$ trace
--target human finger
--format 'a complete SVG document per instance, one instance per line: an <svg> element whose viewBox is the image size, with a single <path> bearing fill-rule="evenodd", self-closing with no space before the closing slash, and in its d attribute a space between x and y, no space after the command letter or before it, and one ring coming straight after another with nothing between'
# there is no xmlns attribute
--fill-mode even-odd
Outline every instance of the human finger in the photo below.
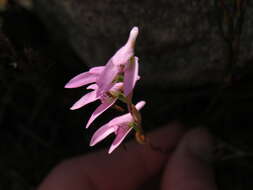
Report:
<svg viewBox="0 0 253 190"><path fill-rule="evenodd" d="M213 141L210 135L207 130L198 128L186 133L175 152L171 157L167 164L164 174L163 178L162 187L163 190L216 190L217 188L215 183L213 170L211 166L211 161L213 149Z"/></svg>
<svg viewBox="0 0 253 190"><path fill-rule="evenodd" d="M121 148L109 156L105 150L79 157L66 161L61 164L52 171L39 188L39 190L56 190L58 189L65 190L76 189L74 190L93 189L114 190L119 189L124 190L135 189L159 172L167 159L167 155L152 149L148 146L140 145L135 142L127 143L127 151ZM162 149L173 149L184 132L183 128L179 123L175 123L153 132L149 136L151 141L156 144L156 146Z"/></svg>

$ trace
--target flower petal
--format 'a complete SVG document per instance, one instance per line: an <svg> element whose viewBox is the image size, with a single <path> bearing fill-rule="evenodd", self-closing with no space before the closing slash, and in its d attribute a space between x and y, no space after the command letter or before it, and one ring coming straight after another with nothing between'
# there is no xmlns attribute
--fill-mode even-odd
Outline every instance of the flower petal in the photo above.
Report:
<svg viewBox="0 0 253 190"><path fill-rule="evenodd" d="M146 102L144 101L139 101L135 106L137 110L139 110L143 108L145 106Z"/></svg>
<svg viewBox="0 0 253 190"><path fill-rule="evenodd" d="M73 105L70 109L73 110L78 109L86 105L99 99L100 98L96 97L96 91L91 91L93 92L90 92L86 94Z"/></svg>
<svg viewBox="0 0 253 190"><path fill-rule="evenodd" d="M116 126L112 126L107 124L101 127L96 131L92 137L90 142L90 146L94 146L96 144L101 141L109 135L117 130L118 127Z"/></svg>
<svg viewBox="0 0 253 190"><path fill-rule="evenodd" d="M114 151L121 143L127 135L132 129L133 128L123 125L125 126L119 126L117 131L116 132L116 137L113 142L108 152L109 154L113 152L111 151Z"/></svg>
<svg viewBox="0 0 253 190"><path fill-rule="evenodd" d="M105 67L106 66L98 66L96 67L92 67L89 71L90 73L95 74L101 74L103 71Z"/></svg>
<svg viewBox="0 0 253 190"><path fill-rule="evenodd" d="M127 43L126 42L125 46L130 48L134 48L137 36L138 36L139 30L137 26L136 26L131 29Z"/></svg>
<svg viewBox="0 0 253 190"><path fill-rule="evenodd" d="M98 88L97 84L93 84L89 85L86 89L90 89L95 90Z"/></svg>
<svg viewBox="0 0 253 190"><path fill-rule="evenodd" d="M109 90L111 92L118 92L122 89L123 85L123 82L118 82L114 84L113 85Z"/></svg>
<svg viewBox="0 0 253 190"><path fill-rule="evenodd" d="M138 61L138 57L134 57L134 60L130 60L129 62L130 62L125 69L124 80L124 92L125 96L128 96L133 90L137 80L138 80L138 72L139 66Z"/></svg>
<svg viewBox="0 0 253 190"><path fill-rule="evenodd" d="M99 106L96 109L91 116L86 126L87 129L93 121L100 115L109 108L115 103L117 99L116 98L114 99L109 98L107 102L103 103Z"/></svg>
<svg viewBox="0 0 253 190"><path fill-rule="evenodd" d="M120 71L118 66L115 66L111 60L109 60L105 67L105 68L99 77L97 81L98 89L97 96L99 96L104 92L108 91L112 86L112 83L114 79L119 72Z"/></svg>
<svg viewBox="0 0 253 190"><path fill-rule="evenodd" d="M65 86L65 88L75 88L80 87L87 84L91 83L96 82L98 76L99 75L88 72L85 72L83 73L82 73L76 76L69 81Z"/></svg>
<svg viewBox="0 0 253 190"><path fill-rule="evenodd" d="M132 121L132 117L130 113L129 113L116 117L107 123L110 125L120 125L118 124L128 123Z"/></svg>
<svg viewBox="0 0 253 190"><path fill-rule="evenodd" d="M115 67L116 66L125 66L128 62L130 58L134 55L134 49L132 48L127 47L129 46L124 46L120 49L119 49L111 59Z"/></svg>
<svg viewBox="0 0 253 190"><path fill-rule="evenodd" d="M109 120L108 125L118 125L126 123L128 123L132 122L133 119L130 113L129 113L116 117L110 121ZM138 102L135 106L137 110L139 110L143 108L146 102L145 101L142 101Z"/></svg>
<svg viewBox="0 0 253 190"><path fill-rule="evenodd" d="M120 66L121 65L126 65L131 57L134 56L134 50L136 39L138 35L138 27L133 27L131 31L130 32L128 40L125 45L118 50L114 55L112 58L112 63L113 61L114 65Z"/></svg>

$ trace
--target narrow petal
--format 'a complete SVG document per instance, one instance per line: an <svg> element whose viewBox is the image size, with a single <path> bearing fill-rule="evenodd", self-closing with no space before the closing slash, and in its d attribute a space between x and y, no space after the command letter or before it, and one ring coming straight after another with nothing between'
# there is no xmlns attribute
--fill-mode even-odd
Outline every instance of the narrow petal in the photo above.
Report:
<svg viewBox="0 0 253 190"><path fill-rule="evenodd" d="M115 118L108 122L108 125L120 125L125 123L129 123L132 122L133 119L130 113L128 113L123 115L122 115ZM145 101L141 101L137 103L135 107L136 107L137 110L139 110L143 108L146 103Z"/></svg>
<svg viewBox="0 0 253 190"><path fill-rule="evenodd" d="M90 142L90 146L94 146L96 144L101 141L109 135L117 130L118 127L116 126L112 126L107 124L101 127L96 131L92 137Z"/></svg>
<svg viewBox="0 0 253 190"><path fill-rule="evenodd" d="M124 123L128 123L132 121L132 117L130 113L129 113L116 117L109 122L107 123L110 125L118 125Z"/></svg>
<svg viewBox="0 0 253 190"><path fill-rule="evenodd" d="M135 106L137 110L139 110L143 108L145 106L146 102L144 101L139 101Z"/></svg>
<svg viewBox="0 0 253 190"><path fill-rule="evenodd" d="M88 93L85 95L74 104L70 109L73 110L78 109L86 105L99 99L96 95L96 91L91 91L93 92Z"/></svg>
<svg viewBox="0 0 253 190"><path fill-rule="evenodd" d="M134 49L130 47L126 46L123 46L123 47L119 49L111 59L115 67L116 66L123 66L127 65L128 62L131 57L134 56Z"/></svg>
<svg viewBox="0 0 253 190"><path fill-rule="evenodd" d="M127 43L125 45L126 47L133 48L135 47L136 38L137 38L139 31L138 27L134 26L136 27L134 27L131 29Z"/></svg>
<svg viewBox="0 0 253 190"><path fill-rule="evenodd" d="M94 67L89 70L90 73L95 74L101 74L103 71L105 67L106 66L97 66L99 67Z"/></svg>
<svg viewBox="0 0 253 190"><path fill-rule="evenodd" d="M96 90L98 88L97 84L93 84L89 85L86 89Z"/></svg>
<svg viewBox="0 0 253 190"><path fill-rule="evenodd" d="M65 86L65 88L75 88L80 87L87 84L91 83L96 82L96 80L98 76L97 74L93 74L88 72L83 72L85 73L82 73L76 76L69 81Z"/></svg>
<svg viewBox="0 0 253 190"><path fill-rule="evenodd" d="M98 90L97 96L99 96L104 92L108 91L112 86L112 83L114 79L119 72L120 71L117 65L116 67L111 60L109 60L105 67L105 68L99 77L97 81L98 87L99 87Z"/></svg>
<svg viewBox="0 0 253 190"><path fill-rule="evenodd" d="M134 50L136 39L138 35L139 29L138 31L138 27L133 27L131 31L130 32L128 40L125 45L118 50L114 55L112 58L112 63L113 61L114 65L120 66L118 65L126 65L131 57L134 56Z"/></svg>
<svg viewBox="0 0 253 190"><path fill-rule="evenodd" d="M115 103L117 99L116 98L114 99L108 99L108 101L104 103L103 103L99 106L98 106L91 116L86 126L87 129L93 121L100 115L109 108Z"/></svg>
<svg viewBox="0 0 253 190"><path fill-rule="evenodd" d="M127 135L127 134L133 129L127 126L119 126L117 131L116 132L116 137L113 142L108 152L109 154L117 148L125 138Z"/></svg>
<svg viewBox="0 0 253 190"><path fill-rule="evenodd" d="M137 80L138 80L138 68L139 70L138 58L136 57L135 56L133 61L130 60L130 62L125 69L124 80L124 92L125 96L128 96L133 90Z"/></svg>

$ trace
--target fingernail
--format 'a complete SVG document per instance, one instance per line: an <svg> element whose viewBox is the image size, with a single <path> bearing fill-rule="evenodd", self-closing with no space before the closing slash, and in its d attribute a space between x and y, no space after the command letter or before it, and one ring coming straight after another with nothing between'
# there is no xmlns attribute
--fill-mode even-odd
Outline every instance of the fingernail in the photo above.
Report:
<svg viewBox="0 0 253 190"><path fill-rule="evenodd" d="M208 162L212 162L213 158L213 149L214 151L213 139L206 129L202 128L196 128L189 132L188 131L187 138L189 139L187 139L189 151L201 160Z"/></svg>

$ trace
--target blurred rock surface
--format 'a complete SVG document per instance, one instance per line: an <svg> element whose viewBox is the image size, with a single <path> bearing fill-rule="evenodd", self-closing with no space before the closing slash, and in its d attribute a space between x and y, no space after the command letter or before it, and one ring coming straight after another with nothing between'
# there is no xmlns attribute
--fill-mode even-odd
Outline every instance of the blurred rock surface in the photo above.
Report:
<svg viewBox="0 0 253 190"><path fill-rule="evenodd" d="M150 0L143 1L125 0L105 0L101 1L87 0L51 0L50 2L45 0L34 0L34 9L50 30L58 40L67 40L82 59L84 63L91 67L97 65L104 65L117 49L123 45L127 39L129 30L136 25L140 27L140 34L137 42L136 55L140 57L140 68L144 83L162 86L196 86L219 82L222 80L226 59L226 47L224 41L221 36L218 25L217 10L213 1L185 0L158 0L154 1ZM249 60L253 56L252 37L253 19L249 17L253 9L249 7L246 14L244 30L241 45L241 55L239 63Z"/></svg>

